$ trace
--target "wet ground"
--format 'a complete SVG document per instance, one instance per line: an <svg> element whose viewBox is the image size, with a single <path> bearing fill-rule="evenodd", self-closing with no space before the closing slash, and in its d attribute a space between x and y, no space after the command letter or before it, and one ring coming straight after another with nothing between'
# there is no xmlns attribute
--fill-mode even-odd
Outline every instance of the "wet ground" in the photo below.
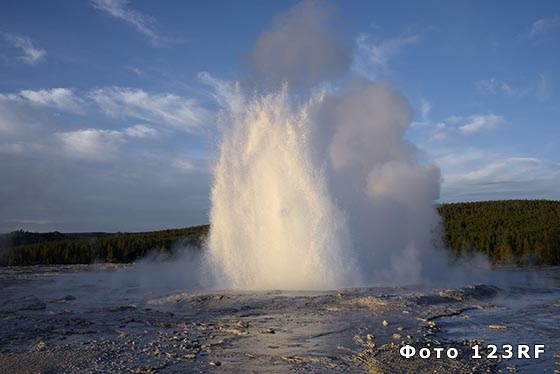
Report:
<svg viewBox="0 0 560 374"><path fill-rule="evenodd" d="M348 289L325 292L260 292L206 291L177 287L178 279L150 275L150 269L131 266L41 266L43 267L0 268L0 372L13 373L36 372L245 372L265 373L308 372L432 373L513 372L525 373L555 372L560 351L560 269L536 270L499 270L507 274L508 283L460 286L451 288L386 287ZM505 344L511 345L516 353L510 359L488 358L488 344L495 344L503 354ZM520 344L530 345L529 358L517 359ZM543 344L545 352L535 359L534 344ZM418 357L422 348L429 350L430 358ZM414 357L406 358L399 353L411 353L410 346L416 350ZM480 347L480 358L475 358L475 346Z"/></svg>

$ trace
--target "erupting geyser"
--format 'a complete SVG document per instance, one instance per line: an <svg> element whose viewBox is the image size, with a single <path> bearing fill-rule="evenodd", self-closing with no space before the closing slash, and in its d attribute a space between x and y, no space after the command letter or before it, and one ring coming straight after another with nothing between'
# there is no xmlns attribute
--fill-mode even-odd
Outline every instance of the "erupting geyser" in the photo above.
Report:
<svg viewBox="0 0 560 374"><path fill-rule="evenodd" d="M378 283L398 284L416 282L430 272L432 263L439 268L444 256L434 249L433 237L439 219L433 204L439 197L439 169L432 165L423 165L416 162L416 148L403 139L412 114L408 103L387 83L375 83L355 77L335 88L306 90L299 87L296 95L288 89L299 84L300 76L294 72L299 68L309 76L324 80L326 72L338 71L342 59L337 52L342 50L329 35L327 11L313 2L304 2L292 9L258 40L253 53L259 73L271 71L271 76L285 84L272 84L266 78L267 89L248 98L238 88L228 96L229 104L221 116L224 129L211 197L212 201L209 261L225 287L247 289L329 289ZM274 56L262 59L263 52L282 54L282 69L277 68ZM331 57L332 67L322 61L316 72L313 65L324 49L326 61ZM313 30L299 30L312 24Z"/></svg>
<svg viewBox="0 0 560 374"><path fill-rule="evenodd" d="M248 288L321 288L336 287L351 275L351 258L348 254L349 246L345 216L334 203L328 191L324 171L313 163L309 154L311 124L309 114L311 103L295 109L285 90L279 93L267 95L248 104L244 111L235 114L233 127L222 143L220 159L215 171L215 181L211 197L213 205L211 216L212 229L209 242L212 258L223 271L228 283L235 287Z"/></svg>

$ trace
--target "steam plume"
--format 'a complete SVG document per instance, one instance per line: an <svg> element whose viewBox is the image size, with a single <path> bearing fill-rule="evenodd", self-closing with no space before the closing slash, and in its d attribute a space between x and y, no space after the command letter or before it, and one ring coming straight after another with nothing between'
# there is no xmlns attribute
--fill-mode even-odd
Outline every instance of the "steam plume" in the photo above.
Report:
<svg viewBox="0 0 560 374"><path fill-rule="evenodd" d="M337 73L342 77L343 69L348 67L349 57L330 32L331 8L305 0L283 15L258 39L252 53L256 73L286 82L280 90L275 85L262 87L265 93L247 97L240 88L230 98L236 105L227 105L222 114L225 129L215 170L211 198L212 202L209 262L220 275L224 286L249 289L324 289L380 283L399 284L417 282L431 272L432 265L441 268L444 258L435 248L433 240L439 218L433 205L439 196L439 169L433 165L422 165L415 161L416 148L404 140L404 134L413 114L406 100L388 83L374 83L362 78L353 78L331 90L315 90L304 99L290 91L290 83L303 81L314 84Z"/></svg>
<svg viewBox="0 0 560 374"><path fill-rule="evenodd" d="M256 75L264 83L275 85L287 82L293 85L301 85L306 86L315 84L324 79L343 73L349 66L351 61L348 49L338 40L332 20L335 11L334 7L310 0L301 2L286 12L278 16L273 25L258 38L250 54L252 66Z"/></svg>

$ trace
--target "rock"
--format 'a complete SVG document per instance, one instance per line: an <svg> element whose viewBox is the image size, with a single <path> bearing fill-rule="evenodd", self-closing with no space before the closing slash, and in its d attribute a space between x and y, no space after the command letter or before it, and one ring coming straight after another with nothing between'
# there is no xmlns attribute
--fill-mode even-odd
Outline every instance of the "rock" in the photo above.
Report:
<svg viewBox="0 0 560 374"><path fill-rule="evenodd" d="M386 327L389 325L389 322L385 320L383 320L382 325Z"/></svg>
<svg viewBox="0 0 560 374"><path fill-rule="evenodd" d="M210 366L221 366L221 362L219 361L210 361Z"/></svg>
<svg viewBox="0 0 560 374"><path fill-rule="evenodd" d="M46 350L46 344L42 341L40 341L38 342L30 348L30 352L31 351L37 352Z"/></svg>
<svg viewBox="0 0 560 374"><path fill-rule="evenodd" d="M392 337L394 340L398 340L401 339L401 335L396 333L394 333L393 335L392 333Z"/></svg>
<svg viewBox="0 0 560 374"><path fill-rule="evenodd" d="M262 334L275 334L275 330L271 328L262 328L264 329L260 329L258 332Z"/></svg>
<svg viewBox="0 0 560 374"><path fill-rule="evenodd" d="M492 330L503 330L507 329L507 326L501 325L489 325L489 329Z"/></svg>

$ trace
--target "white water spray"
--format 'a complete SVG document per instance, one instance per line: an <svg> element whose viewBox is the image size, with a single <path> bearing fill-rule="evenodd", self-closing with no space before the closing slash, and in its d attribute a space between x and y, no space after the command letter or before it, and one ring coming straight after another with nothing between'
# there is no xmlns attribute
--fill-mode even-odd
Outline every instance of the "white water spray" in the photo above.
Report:
<svg viewBox="0 0 560 374"><path fill-rule="evenodd" d="M309 114L313 101L304 106L294 107L285 89L278 93L256 98L239 113L233 113L233 127L222 142L220 158L215 170L215 181L212 191L211 233L209 240L211 259L222 274L226 285L236 288L265 289L324 289L333 288L350 281L352 274L352 262L344 257L348 253L349 245L346 221L342 212L335 206L328 193L323 171L311 162L309 136L311 128Z"/></svg>

